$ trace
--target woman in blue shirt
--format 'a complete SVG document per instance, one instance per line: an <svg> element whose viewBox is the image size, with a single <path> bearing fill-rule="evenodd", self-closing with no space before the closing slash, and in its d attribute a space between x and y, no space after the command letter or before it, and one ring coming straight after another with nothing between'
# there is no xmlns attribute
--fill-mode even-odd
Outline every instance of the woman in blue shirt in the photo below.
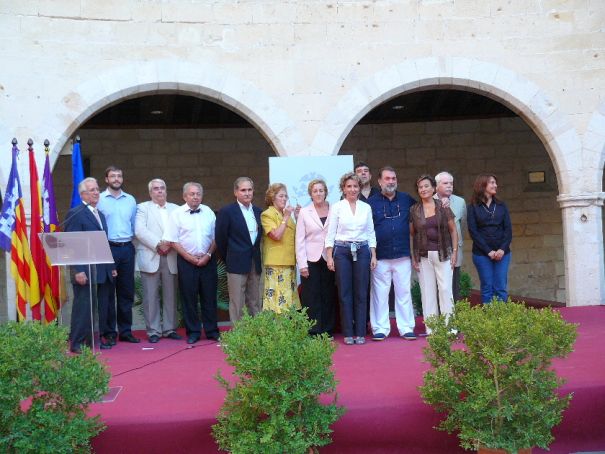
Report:
<svg viewBox="0 0 605 454"><path fill-rule="evenodd" d="M508 296L507 287L508 273L511 257L510 245L512 240L512 229L510 215L506 205L496 197L497 189L497 177L492 174L480 174L474 182L472 199L467 208L467 220L469 232L473 242L472 254L474 263L480 279L482 303L490 303L494 297L507 302Z"/></svg>

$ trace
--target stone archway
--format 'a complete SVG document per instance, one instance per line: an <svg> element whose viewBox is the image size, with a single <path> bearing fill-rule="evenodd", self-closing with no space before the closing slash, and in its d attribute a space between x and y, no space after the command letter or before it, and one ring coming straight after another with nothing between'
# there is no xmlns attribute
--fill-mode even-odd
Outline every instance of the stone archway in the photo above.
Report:
<svg viewBox="0 0 605 454"><path fill-rule="evenodd" d="M329 114L318 132L312 145L312 150L322 150L327 154L337 154L347 135L363 116L385 101L398 95L423 89L446 88L471 91L491 98L506 105L523 119L543 143L552 162L557 176L559 191L559 200L563 213L564 247L565 251L566 305L583 305L600 304L605 291L603 279L603 242L601 233L594 268L587 271L584 257L595 255L594 245L586 246L585 241L593 232L593 216L589 218L591 222L585 222L573 200L588 188L582 178L583 167L587 163L582 154L582 144L576 131L564 115L537 85L511 70L495 64L472 59L449 57L433 57L414 60L409 60L381 71L360 83L348 92Z"/></svg>
<svg viewBox="0 0 605 454"><path fill-rule="evenodd" d="M303 139L286 113L269 97L260 91L250 82L243 80L212 65L169 60L137 62L107 71L79 85L62 97L63 104L55 116L44 127L47 137L53 137L51 160L53 165L60 152L77 129L97 112L104 108L130 98L146 94L177 93L205 98L234 110L252 124L270 144L278 156L286 155L288 150L303 149Z"/></svg>

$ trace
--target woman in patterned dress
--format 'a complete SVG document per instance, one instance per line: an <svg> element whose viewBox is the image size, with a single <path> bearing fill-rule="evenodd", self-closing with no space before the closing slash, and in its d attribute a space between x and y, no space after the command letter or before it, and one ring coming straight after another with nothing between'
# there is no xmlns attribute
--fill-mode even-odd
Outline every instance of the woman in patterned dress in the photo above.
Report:
<svg viewBox="0 0 605 454"><path fill-rule="evenodd" d="M268 187L265 197L265 201L268 208L261 214L261 222L265 236L263 240L263 259L265 275L264 280L263 309L268 309L279 313L294 305L298 309L300 305L296 282L295 231L296 227L291 215L295 210L288 202L287 187L281 183L274 183Z"/></svg>

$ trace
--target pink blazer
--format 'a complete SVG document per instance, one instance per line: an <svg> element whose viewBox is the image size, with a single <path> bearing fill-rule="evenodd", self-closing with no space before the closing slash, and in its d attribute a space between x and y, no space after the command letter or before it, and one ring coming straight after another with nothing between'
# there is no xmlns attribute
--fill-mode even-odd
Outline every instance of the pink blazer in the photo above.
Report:
<svg viewBox="0 0 605 454"><path fill-rule="evenodd" d="M299 269L308 267L308 261L315 262L319 260L322 256L326 260L325 245L325 240L328 229L328 221L323 225L312 203L300 209L297 221L296 232L296 258Z"/></svg>

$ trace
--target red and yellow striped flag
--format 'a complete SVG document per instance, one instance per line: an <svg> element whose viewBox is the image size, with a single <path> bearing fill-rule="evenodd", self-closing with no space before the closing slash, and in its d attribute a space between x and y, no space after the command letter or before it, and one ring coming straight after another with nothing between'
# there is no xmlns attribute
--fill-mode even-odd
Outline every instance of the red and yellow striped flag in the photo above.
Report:
<svg viewBox="0 0 605 454"><path fill-rule="evenodd" d="M28 142L29 148L29 162L31 205L31 217L30 240L31 252L33 264L37 272L39 280L39 300L30 299L33 320L41 320L41 307L43 302L44 310L53 313L55 305L53 301L52 289L50 284L51 278L51 268L39 236L44 230L41 193L34 151L31 140Z"/></svg>

